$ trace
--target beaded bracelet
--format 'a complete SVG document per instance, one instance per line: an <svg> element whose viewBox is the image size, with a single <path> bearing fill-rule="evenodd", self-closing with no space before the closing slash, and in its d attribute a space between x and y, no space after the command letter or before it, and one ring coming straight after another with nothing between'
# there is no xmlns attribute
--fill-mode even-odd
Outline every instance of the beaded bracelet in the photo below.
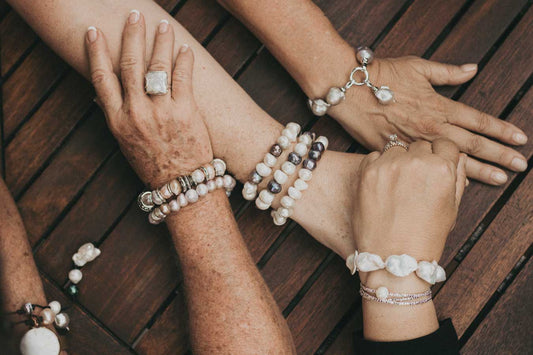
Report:
<svg viewBox="0 0 533 355"><path fill-rule="evenodd" d="M438 282L442 282L446 280L445 270L435 261L430 262L424 261L417 262L414 258L405 254L388 256L385 263L380 256L372 253L364 252L359 253L356 249L354 254L349 255L346 260L346 264L353 275L357 271L364 272L368 272L385 269L392 274L398 277L404 277L410 275L413 271L421 279L432 285Z"/></svg>
<svg viewBox="0 0 533 355"><path fill-rule="evenodd" d="M96 259L101 253L100 249L96 247L91 243L84 243L72 257L74 264L74 268L69 271L68 277L70 284L67 289L69 296L76 297L79 292L77 284L82 280L83 276L81 269L83 267L88 263Z"/></svg>
<svg viewBox="0 0 533 355"><path fill-rule="evenodd" d="M245 199L250 201L255 199L257 195L257 186L261 183L263 179L271 175L272 169L276 164L278 159L281 155L291 144L295 142L301 129L300 125L293 122L289 122L282 131L276 142L265 156L263 161L257 164L255 170L251 173L248 181L244 185L242 192L242 194Z"/></svg>
<svg viewBox="0 0 533 355"><path fill-rule="evenodd" d="M386 287L382 286L376 289L373 289L368 287L362 283L360 283L360 295L365 299L381 303L404 306L411 306L423 304L428 302L432 300L432 291L429 289L423 292L419 293L391 293Z"/></svg>
<svg viewBox="0 0 533 355"><path fill-rule="evenodd" d="M387 105L394 102L394 93L389 87L385 86L378 87L371 83L367 67L374 60L374 54L372 50L365 46L358 46L356 55L357 61L362 65L352 69L348 82L342 87L331 87L329 90L325 99L320 98L316 99L308 99L308 104L312 111L317 116L321 116L325 115L330 107L340 104L345 98L346 91L353 86L361 86L365 85L370 88L380 104ZM364 81L357 81L354 76L360 72L364 75Z"/></svg>
<svg viewBox="0 0 533 355"><path fill-rule="evenodd" d="M299 177L288 190L288 194L281 199L281 206L276 210L271 212L274 224L279 226L284 225L293 212L293 207L297 200L299 200L302 196L302 192L308 188L308 183L312 178L312 171L316 168L318 160L320 160L323 153L327 148L329 143L327 138L323 136L319 136L311 145L307 157L303 162L301 168L298 173Z"/></svg>

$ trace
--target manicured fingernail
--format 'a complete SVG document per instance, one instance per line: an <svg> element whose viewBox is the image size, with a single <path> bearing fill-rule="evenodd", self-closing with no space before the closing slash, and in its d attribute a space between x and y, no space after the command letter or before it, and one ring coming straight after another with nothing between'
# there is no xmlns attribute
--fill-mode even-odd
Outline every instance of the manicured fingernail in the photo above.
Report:
<svg viewBox="0 0 533 355"><path fill-rule="evenodd" d="M87 36L89 41L92 42L96 41L97 37L97 31L95 27L93 26L89 26L87 32Z"/></svg>
<svg viewBox="0 0 533 355"><path fill-rule="evenodd" d="M525 171L527 168L527 163L524 159L518 158L513 158L513 161L512 159L511 164L512 168L518 171Z"/></svg>
<svg viewBox="0 0 533 355"><path fill-rule="evenodd" d="M179 52L182 53L186 52L189 48L190 47L186 44L183 44L180 48Z"/></svg>
<svg viewBox="0 0 533 355"><path fill-rule="evenodd" d="M159 27L158 29L160 34L167 32L169 24L170 23L166 20L164 19L160 21Z"/></svg>
<svg viewBox="0 0 533 355"><path fill-rule="evenodd" d="M465 72L469 72L477 70L478 67L477 64L465 64L460 66L461 70L463 70Z"/></svg>
<svg viewBox="0 0 533 355"><path fill-rule="evenodd" d="M506 182L507 180L507 176L505 173L501 172L493 172L492 174L491 172L491 177L494 182L498 184L502 184Z"/></svg>
<svg viewBox="0 0 533 355"><path fill-rule="evenodd" d="M137 23L140 17L140 13L139 11L134 9L130 11L130 14L128 18L128 22L131 24L133 24Z"/></svg>
<svg viewBox="0 0 533 355"><path fill-rule="evenodd" d="M526 135L521 133L514 133L512 137L514 141L518 144L524 144L526 143L528 139Z"/></svg>

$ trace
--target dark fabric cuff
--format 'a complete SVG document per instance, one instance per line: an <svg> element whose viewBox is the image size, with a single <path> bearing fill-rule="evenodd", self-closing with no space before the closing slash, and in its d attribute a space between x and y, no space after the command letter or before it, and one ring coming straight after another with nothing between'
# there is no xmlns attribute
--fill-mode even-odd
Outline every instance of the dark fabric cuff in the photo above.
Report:
<svg viewBox="0 0 533 355"><path fill-rule="evenodd" d="M422 337L406 341L388 342L377 342L365 340L362 331L357 332L355 336L355 346L356 354L378 354L382 355L391 354L403 354L416 355L420 354L445 355L455 355L459 354L459 347L457 335L450 318L439 322L439 329L432 333Z"/></svg>

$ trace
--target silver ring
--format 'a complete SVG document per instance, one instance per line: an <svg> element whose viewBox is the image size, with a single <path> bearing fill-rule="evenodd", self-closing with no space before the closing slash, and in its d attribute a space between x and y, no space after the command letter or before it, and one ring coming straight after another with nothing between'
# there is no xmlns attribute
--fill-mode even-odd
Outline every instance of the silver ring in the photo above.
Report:
<svg viewBox="0 0 533 355"><path fill-rule="evenodd" d="M164 71L150 71L145 74L145 90L148 95L166 95L169 91L169 86L168 73Z"/></svg>
<svg viewBox="0 0 533 355"><path fill-rule="evenodd" d="M394 134L389 136L389 140L386 144L383 149L383 153L394 147L400 147L406 150L407 152L409 149L409 145L399 140L396 134Z"/></svg>

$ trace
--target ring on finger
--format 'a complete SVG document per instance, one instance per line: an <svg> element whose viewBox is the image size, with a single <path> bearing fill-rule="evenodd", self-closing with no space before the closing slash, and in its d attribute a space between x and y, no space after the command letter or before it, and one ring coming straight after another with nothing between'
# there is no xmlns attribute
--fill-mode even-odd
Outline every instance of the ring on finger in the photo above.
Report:
<svg viewBox="0 0 533 355"><path fill-rule="evenodd" d="M383 149L383 152L385 152L394 147L400 147L406 150L407 151L409 150L409 146L408 144L404 142L399 140L397 135L395 134L389 136L389 140L386 144Z"/></svg>
<svg viewBox="0 0 533 355"><path fill-rule="evenodd" d="M165 71L148 71L145 75L145 90L148 95L164 95L168 93L170 88L169 77L168 73Z"/></svg>

